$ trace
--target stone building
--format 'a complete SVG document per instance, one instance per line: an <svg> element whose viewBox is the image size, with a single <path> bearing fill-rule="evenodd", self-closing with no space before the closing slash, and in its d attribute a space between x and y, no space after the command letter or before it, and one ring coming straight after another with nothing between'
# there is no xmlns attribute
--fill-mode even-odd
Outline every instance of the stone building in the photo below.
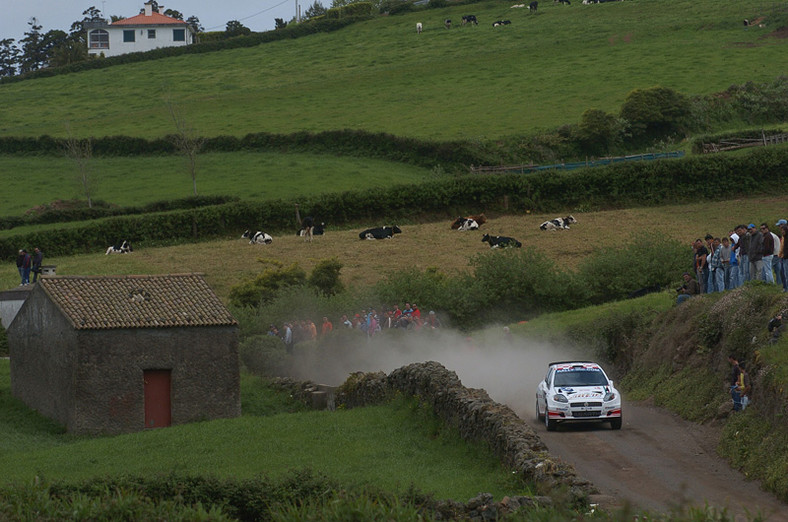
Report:
<svg viewBox="0 0 788 522"><path fill-rule="evenodd" d="M199 273L155 276L57 276L43 278L33 289L7 330L9 347L12 394L32 408L64 425L70 433L121 433L217 418L240 416L240 377L237 322Z"/></svg>

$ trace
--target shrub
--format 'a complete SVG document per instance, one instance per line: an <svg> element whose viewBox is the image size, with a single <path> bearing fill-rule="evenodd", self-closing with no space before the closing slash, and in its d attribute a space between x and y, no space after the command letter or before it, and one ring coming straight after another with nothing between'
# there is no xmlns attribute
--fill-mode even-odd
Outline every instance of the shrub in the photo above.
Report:
<svg viewBox="0 0 788 522"><path fill-rule="evenodd" d="M624 122L618 118L616 116L597 109L589 109L582 114L580 122L577 127L576 136L580 146L585 152L595 155L609 154L612 148L621 142Z"/></svg>
<svg viewBox="0 0 788 522"><path fill-rule="evenodd" d="M682 135L687 131L688 121L691 107L687 97L671 89L662 87L655 87L647 89L637 89L630 92L621 108L620 114L630 125L633 138L637 140L650 140L659 139L675 135Z"/></svg>
<svg viewBox="0 0 788 522"><path fill-rule="evenodd" d="M244 339L239 346L239 353L242 362L249 372L259 376L270 377L279 376L283 375L286 365L287 353L283 341L278 337L267 335L257 335Z"/></svg>
<svg viewBox="0 0 788 522"><path fill-rule="evenodd" d="M340 271L343 265L337 258L320 260L315 266L307 281L309 285L313 287L321 294L325 296L329 296L334 295L343 291L344 287L340 279Z"/></svg>
<svg viewBox="0 0 788 522"><path fill-rule="evenodd" d="M243 282L231 288L229 298L231 304L240 307L249 306L253 307L273 300L281 289L293 286L303 286L306 281L306 273L296 262L284 268L280 262L272 260L264 260L261 262L270 263L273 267L266 268L263 272L250 281Z"/></svg>

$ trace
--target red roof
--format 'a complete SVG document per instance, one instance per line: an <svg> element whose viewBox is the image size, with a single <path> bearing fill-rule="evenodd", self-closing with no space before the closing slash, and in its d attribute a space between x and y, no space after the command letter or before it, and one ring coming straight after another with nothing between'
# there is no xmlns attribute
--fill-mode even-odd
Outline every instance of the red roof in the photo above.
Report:
<svg viewBox="0 0 788 522"><path fill-rule="evenodd" d="M119 26L123 25L132 26L167 25L187 25L185 21L180 20L154 12L150 16L146 16L144 13L128 18L113 22L111 26Z"/></svg>

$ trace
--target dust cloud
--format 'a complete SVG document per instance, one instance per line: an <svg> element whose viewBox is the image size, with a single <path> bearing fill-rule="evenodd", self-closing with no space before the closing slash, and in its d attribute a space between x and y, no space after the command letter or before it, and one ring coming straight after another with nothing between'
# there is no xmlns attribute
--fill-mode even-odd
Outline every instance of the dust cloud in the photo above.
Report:
<svg viewBox="0 0 788 522"><path fill-rule="evenodd" d="M579 359L580 355L566 348L528 341L515 336L508 338L503 334L503 327L496 327L475 333L470 337L449 329L432 330L416 332L400 331L380 333L369 339L360 331L356 337L343 338L343 343L294 350L289 372L291 377L334 386L340 385L352 373L381 371L387 374L407 364L429 361L436 361L455 373L466 387L483 389L497 402L508 405L521 417L534 415L535 392L539 381L544 378L548 363L553 361Z"/></svg>

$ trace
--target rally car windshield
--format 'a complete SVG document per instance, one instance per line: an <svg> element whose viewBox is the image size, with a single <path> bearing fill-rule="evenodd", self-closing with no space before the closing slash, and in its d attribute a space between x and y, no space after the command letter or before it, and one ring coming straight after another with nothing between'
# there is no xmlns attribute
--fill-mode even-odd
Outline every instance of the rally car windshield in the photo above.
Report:
<svg viewBox="0 0 788 522"><path fill-rule="evenodd" d="M607 386L608 382L603 372L598 369L579 369L561 370L556 372L554 383L554 387L583 386Z"/></svg>

